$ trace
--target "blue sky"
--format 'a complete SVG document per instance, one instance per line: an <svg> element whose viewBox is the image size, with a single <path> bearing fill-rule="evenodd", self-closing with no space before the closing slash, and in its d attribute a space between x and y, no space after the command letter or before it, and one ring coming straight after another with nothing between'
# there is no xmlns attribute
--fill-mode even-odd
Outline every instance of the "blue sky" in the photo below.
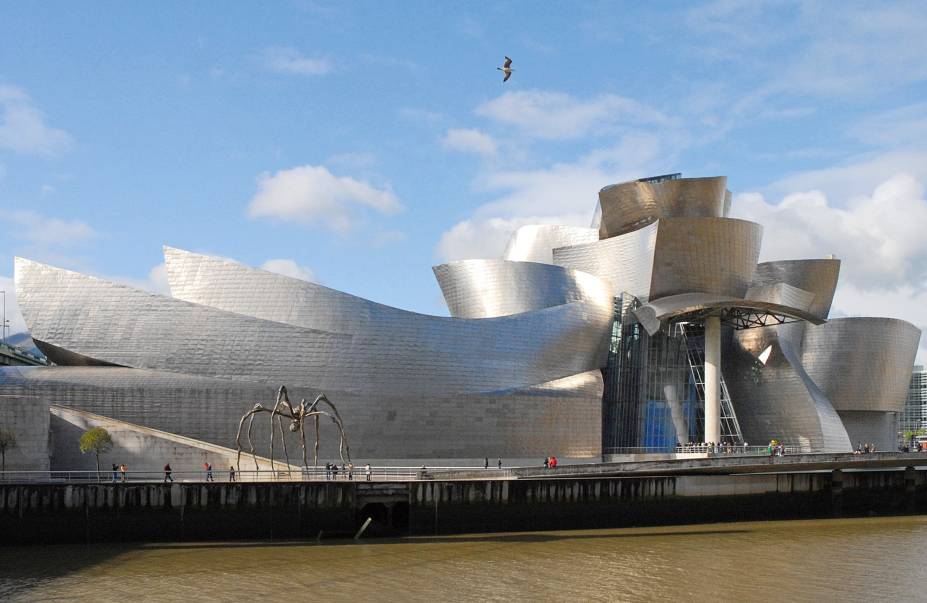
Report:
<svg viewBox="0 0 927 603"><path fill-rule="evenodd" d="M629 178L678 171L690 176L728 175L737 214L765 224L764 259L836 255L844 261L836 315L893 315L927 327L927 93L927 3L725 2L697 3L333 3L292 1L273 3L6 3L0 6L0 278L0 288L9 289L15 254L163 291L161 244L213 253L300 276L381 302L428 313L446 313L429 267L452 258L498 256L511 228L534 222L589 223L599 187ZM504 86L496 68L508 53L516 73Z"/></svg>

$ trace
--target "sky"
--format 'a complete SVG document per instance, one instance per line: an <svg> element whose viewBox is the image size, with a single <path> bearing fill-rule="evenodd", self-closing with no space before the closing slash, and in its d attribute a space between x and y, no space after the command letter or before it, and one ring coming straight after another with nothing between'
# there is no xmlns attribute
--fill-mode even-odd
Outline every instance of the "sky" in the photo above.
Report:
<svg viewBox="0 0 927 603"><path fill-rule="evenodd" d="M161 245L221 255L402 308L447 315L430 266L458 258L499 256L512 229L526 223L589 225L600 187L621 181L675 171L691 177L725 175L735 196L732 215L764 224L762 260L836 256L844 261L832 316L876 315L898 317L927 328L927 2L783 2L743 1L628 3L325 2L286 0L274 3L162 2L21 2L0 4L0 280L14 332L24 328L12 291L13 257L21 256L166 293ZM504 85L498 67L505 54L513 58L514 76ZM927 360L924 337L918 361Z"/></svg>

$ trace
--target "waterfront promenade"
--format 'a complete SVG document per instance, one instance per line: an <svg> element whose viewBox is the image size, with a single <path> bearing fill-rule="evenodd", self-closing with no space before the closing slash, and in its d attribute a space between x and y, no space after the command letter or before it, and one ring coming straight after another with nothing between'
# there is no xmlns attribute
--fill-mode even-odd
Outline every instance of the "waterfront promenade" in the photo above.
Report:
<svg viewBox="0 0 927 603"><path fill-rule="evenodd" d="M688 458L564 464L552 469L541 466L499 467L492 464L488 467L418 466L370 466L369 475L364 465L355 465L351 471L340 468L336 471L322 467L296 468L279 463L278 469L240 470L234 472L235 482L350 481L402 482L410 481L555 479L572 478L695 475L722 475L846 470L901 469L908 467L927 467L927 453L905 453L883 452L862 454L844 453L789 454L782 456L770 456L758 451L750 454L705 454ZM167 482L163 471L127 471L125 475L109 470L95 471L14 471L0 472L0 482L9 484L46 483L54 484L102 482L135 483ZM173 470L170 482L229 482L233 476L228 470L213 469L209 479L205 470Z"/></svg>
<svg viewBox="0 0 927 603"><path fill-rule="evenodd" d="M259 481L205 481L202 471L166 484L160 476L116 478L106 471L104 481L89 480L85 474L58 481L41 480L0 483L0 532L7 542L33 543L174 540L217 540L352 537L366 524L366 537L511 531L604 528L707 522L927 513L927 455L877 453L868 455L810 455L775 457L737 457L560 466L556 469L532 468L485 469L447 468L394 476L356 474L353 479L328 479L324 476L267 476Z"/></svg>

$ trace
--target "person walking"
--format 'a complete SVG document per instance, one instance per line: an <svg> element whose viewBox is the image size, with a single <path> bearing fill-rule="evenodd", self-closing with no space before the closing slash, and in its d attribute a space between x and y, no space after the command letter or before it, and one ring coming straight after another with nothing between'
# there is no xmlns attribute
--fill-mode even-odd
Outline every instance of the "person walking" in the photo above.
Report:
<svg viewBox="0 0 927 603"><path fill-rule="evenodd" d="M349 463L348 466L348 480L353 481L353 477L354 465L353 463Z"/></svg>
<svg viewBox="0 0 927 603"><path fill-rule="evenodd" d="M500 470L502 469L502 461L499 457L497 465Z"/></svg>
<svg viewBox="0 0 927 603"><path fill-rule="evenodd" d="M371 479L371 467L369 463L368 462L365 466L365 473L366 481L370 481Z"/></svg>
<svg viewBox="0 0 927 603"><path fill-rule="evenodd" d="M229 471L229 481L231 482L235 482L236 480L236 474L234 466L230 466Z"/></svg>
<svg viewBox="0 0 927 603"><path fill-rule="evenodd" d="M174 481L171 474L172 474L172 469L169 463L167 463L164 467L164 483L166 483L169 479L172 483Z"/></svg>
<svg viewBox="0 0 927 603"><path fill-rule="evenodd" d="M488 457L487 456L484 460L484 469L488 469L489 465Z"/></svg>
<svg viewBox="0 0 927 603"><path fill-rule="evenodd" d="M112 462L112 482L115 483L117 482L117 478L118 468L116 464Z"/></svg>
<svg viewBox="0 0 927 603"><path fill-rule="evenodd" d="M124 484L127 480L127 465L123 463L123 464L120 465L121 478L121 480Z"/></svg>
<svg viewBox="0 0 927 603"><path fill-rule="evenodd" d="M211 464L207 462L206 465L206 477L207 481L214 481L213 478L212 468Z"/></svg>
<svg viewBox="0 0 927 603"><path fill-rule="evenodd" d="M551 468L550 467L550 457L545 457L544 462L545 469Z"/></svg>

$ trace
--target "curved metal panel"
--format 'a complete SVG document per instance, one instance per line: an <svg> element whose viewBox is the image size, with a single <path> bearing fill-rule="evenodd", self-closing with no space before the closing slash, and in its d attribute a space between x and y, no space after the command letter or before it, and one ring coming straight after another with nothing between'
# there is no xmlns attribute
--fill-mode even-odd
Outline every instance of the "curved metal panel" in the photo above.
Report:
<svg viewBox="0 0 927 603"><path fill-rule="evenodd" d="M735 331L722 356L725 381L745 440L757 444L764 444L774 439L810 452L847 452L851 449L849 437L840 417L827 397L807 374L801 364L799 345L804 323L792 323L780 326Z"/></svg>
<svg viewBox="0 0 927 603"><path fill-rule="evenodd" d="M604 308L610 307L614 296L610 287L605 281L588 274L553 265L529 262L515 262L500 260L463 260L435 266L433 270L452 316L462 318L487 318L510 315L580 301L589 300Z"/></svg>
<svg viewBox="0 0 927 603"><path fill-rule="evenodd" d="M921 333L919 329L906 321L887 318L835 318L822 325L806 327L802 349L802 363L810 376L831 401L838 411L902 411L907 394Z"/></svg>
<svg viewBox="0 0 927 603"><path fill-rule="evenodd" d="M512 235L503 254L502 259L512 261L540 262L548 264L554 263L552 255L553 249L596 241L599 237L597 228L587 228L557 225L526 225L517 229Z"/></svg>
<svg viewBox="0 0 927 603"><path fill-rule="evenodd" d="M824 322L806 311L814 297L812 293L781 283L748 289L747 298L732 298L697 292L664 297L633 310L634 314L652 336L660 327L661 323L711 311L735 308L751 310L763 313L775 314L816 323Z"/></svg>
<svg viewBox="0 0 927 603"><path fill-rule="evenodd" d="M724 218L671 218L660 220L655 248L649 299L697 291L706 293L743 298L752 281L760 250L763 228L758 224L743 220Z"/></svg>
<svg viewBox="0 0 927 603"><path fill-rule="evenodd" d="M641 299L647 299L651 286L651 275L659 225L654 223L633 232L609 239L554 249L553 258L555 264L594 275L610 283L615 292L627 292Z"/></svg>
<svg viewBox="0 0 927 603"><path fill-rule="evenodd" d="M88 357L125 366L166 370L216 377L309 386L322 390L354 391L390 395L458 394L531 386L599 368L604 364L612 310L583 301L503 318L471 320L427 316L391 309L355 298L340 312L336 305L342 298L317 285L217 259L188 254L190 271L200 274L199 283L220 309L153 294L17 258L16 275L20 306L32 333L40 340ZM332 314L340 317L334 327L355 320L350 333L338 333L323 321ZM182 293L185 289L172 283L172 288Z"/></svg>
<svg viewBox="0 0 927 603"><path fill-rule="evenodd" d="M830 310L840 271L840 260L832 259L807 259L803 260L784 260L759 263L753 277L752 286L771 285L780 282L814 293L814 300L808 309L810 313L822 319L827 318Z"/></svg>
<svg viewBox="0 0 927 603"><path fill-rule="evenodd" d="M601 454L601 373L597 370L540 385L475 394L434 396L366 394L325 390L342 415L355 459L481 459L486 456L506 458L542 458L554 450L564 457L596 457ZM116 419L234 449L239 418L257 402L270 403L279 384L265 384L203 377L162 371L103 367L39 367L39 371L13 367L0 369L0 389L6 393L35 392L58 404L100 414ZM326 423L322 428L320 460L338 459L338 436ZM292 400L315 397L318 389L287 384ZM259 455L268 452L268 431L255 425L254 438ZM299 446L295 436L286 432L292 457Z"/></svg>
<svg viewBox="0 0 927 603"><path fill-rule="evenodd" d="M627 233L660 219L679 217L721 217L725 216L726 176L701 178L683 178L659 181L634 181L608 186L599 191L599 203L601 214L599 226L599 238L605 239Z"/></svg>

